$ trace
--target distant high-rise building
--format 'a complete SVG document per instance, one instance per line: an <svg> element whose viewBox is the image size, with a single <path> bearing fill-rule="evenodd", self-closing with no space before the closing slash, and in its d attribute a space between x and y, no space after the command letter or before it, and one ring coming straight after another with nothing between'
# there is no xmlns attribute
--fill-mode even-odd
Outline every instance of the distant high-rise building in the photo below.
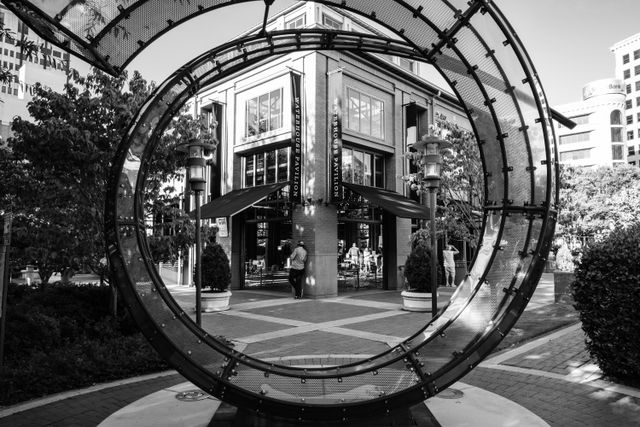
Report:
<svg viewBox="0 0 640 427"><path fill-rule="evenodd" d="M10 71L13 75L12 81L0 83L0 136L3 141L11 134L10 127L13 116L28 117L27 104L31 99L35 83L39 82L44 86L57 90L62 90L67 80L66 75L70 65L70 54L46 42L25 25L11 12L5 6L0 6L0 24L5 30L4 34L0 34L0 68ZM32 42L39 50L29 56L24 50L22 40Z"/></svg>
<svg viewBox="0 0 640 427"><path fill-rule="evenodd" d="M557 123L558 152L560 163L575 166L614 166L626 163L625 148L625 123L624 116L626 95L623 81L616 79L602 79L590 83L583 87L583 101L558 106L554 108L577 124L572 130Z"/></svg>
<svg viewBox="0 0 640 427"><path fill-rule="evenodd" d="M628 155L628 161L630 164L640 166L640 152L638 148L638 142L640 139L640 32L613 45L611 49L615 56L615 73L616 77L624 82L624 90L626 95L625 110L626 136Z"/></svg>

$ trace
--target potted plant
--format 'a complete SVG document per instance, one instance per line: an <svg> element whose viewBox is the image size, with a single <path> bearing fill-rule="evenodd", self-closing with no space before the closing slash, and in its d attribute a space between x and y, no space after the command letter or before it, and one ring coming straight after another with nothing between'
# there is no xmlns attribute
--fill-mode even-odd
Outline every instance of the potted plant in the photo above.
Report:
<svg viewBox="0 0 640 427"><path fill-rule="evenodd" d="M558 302L563 299L570 298L570 287L575 278L574 271L575 267L574 258L567 244L563 241L556 254L555 260L554 281L554 301Z"/></svg>
<svg viewBox="0 0 640 427"><path fill-rule="evenodd" d="M424 312L431 311L432 298L431 289L431 249L428 238L428 233L423 230L420 230L412 235L411 244L411 251L406 260L404 267L403 272L407 285L407 289L401 293L403 300L403 310L416 311Z"/></svg>
<svg viewBox="0 0 640 427"><path fill-rule="evenodd" d="M202 291L201 299L203 312L210 312L223 311L229 309L229 301L232 294L229 290L231 279L231 272L229 259L222 246L215 241L215 237L210 237L208 242L202 253L201 259L202 263L202 280L203 288L207 289Z"/></svg>

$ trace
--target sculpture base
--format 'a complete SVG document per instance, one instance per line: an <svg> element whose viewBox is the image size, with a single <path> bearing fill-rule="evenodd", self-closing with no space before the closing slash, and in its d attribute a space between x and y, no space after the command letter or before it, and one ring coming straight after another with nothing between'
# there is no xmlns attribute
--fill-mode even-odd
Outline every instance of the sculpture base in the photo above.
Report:
<svg viewBox="0 0 640 427"><path fill-rule="evenodd" d="M312 421L283 419L236 408L223 402L219 407L209 425L224 427L315 427L335 426L364 427L439 427L440 425L435 418L423 403L414 406L414 407L397 412L384 417L376 417L372 419L330 423L326 421Z"/></svg>

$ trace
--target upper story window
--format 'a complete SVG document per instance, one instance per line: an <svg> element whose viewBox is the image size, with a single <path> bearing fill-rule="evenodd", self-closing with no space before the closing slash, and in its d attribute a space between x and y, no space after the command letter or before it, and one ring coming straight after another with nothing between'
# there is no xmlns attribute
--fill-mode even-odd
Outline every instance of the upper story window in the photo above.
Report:
<svg viewBox="0 0 640 427"><path fill-rule="evenodd" d="M323 25L336 30L342 30L343 25L342 21L325 14L323 14L322 17L322 23Z"/></svg>
<svg viewBox="0 0 640 427"><path fill-rule="evenodd" d="M625 101L625 109L629 109L632 108L632 100L629 99Z"/></svg>
<svg viewBox="0 0 640 427"><path fill-rule="evenodd" d="M583 115L571 117L569 118L577 125L588 124L589 122L589 115L587 114L588 115ZM557 127L561 128L563 127L559 122Z"/></svg>
<svg viewBox="0 0 640 427"><path fill-rule="evenodd" d="M246 101L246 106L245 113L246 121L245 136L248 137L256 136L283 127L283 104L282 87L256 97L251 98Z"/></svg>
<svg viewBox="0 0 640 427"><path fill-rule="evenodd" d="M588 132L584 132L580 133L577 133L569 135L564 135L559 137L559 145L562 145L572 143L585 142L590 140L590 133Z"/></svg>
<svg viewBox="0 0 640 427"><path fill-rule="evenodd" d="M345 147L342 152L342 178L344 182L381 188L384 188L384 156L371 152L367 152Z"/></svg>
<svg viewBox="0 0 640 427"><path fill-rule="evenodd" d="M416 73L416 61L404 58L399 58L399 63L400 67L413 73Z"/></svg>
<svg viewBox="0 0 640 427"><path fill-rule="evenodd" d="M629 84L627 84L625 88L626 88L626 92L627 94L631 93L631 85Z"/></svg>
<svg viewBox="0 0 640 427"><path fill-rule="evenodd" d="M636 75L640 74L640 65L638 65L634 67L634 75Z"/></svg>
<svg viewBox="0 0 640 427"><path fill-rule="evenodd" d="M633 124L633 116L631 115L627 115L626 118L626 124L628 125Z"/></svg>
<svg viewBox="0 0 640 427"><path fill-rule="evenodd" d="M584 149L582 150L578 150L563 152L560 153L560 161L567 161L584 160L590 158L591 149Z"/></svg>
<svg viewBox="0 0 640 427"><path fill-rule="evenodd" d="M640 49L633 51L634 56L634 60L640 59Z"/></svg>
<svg viewBox="0 0 640 427"><path fill-rule="evenodd" d="M631 131L627 131L627 140L631 140L634 139L634 132L632 129Z"/></svg>
<svg viewBox="0 0 640 427"><path fill-rule="evenodd" d="M621 144L615 144L617 145L612 145L612 160L616 160L621 161L619 160L624 160L624 154L623 147L625 147Z"/></svg>
<svg viewBox="0 0 640 427"><path fill-rule="evenodd" d="M623 142L623 140L622 127L612 127L611 130L611 142Z"/></svg>
<svg viewBox="0 0 640 427"><path fill-rule="evenodd" d="M625 54L624 56L623 54L622 61L623 59L623 64L627 64L628 63L630 59L629 58L629 54Z"/></svg>
<svg viewBox="0 0 640 427"><path fill-rule="evenodd" d="M285 28L288 29L295 29L303 27L306 25L306 16L307 15L303 14L299 16L285 22Z"/></svg>
<svg viewBox="0 0 640 427"><path fill-rule="evenodd" d="M610 124L615 125L621 125L622 123L622 118L621 120L622 115L620 111L621 110L613 110L610 114Z"/></svg>
<svg viewBox="0 0 640 427"><path fill-rule="evenodd" d="M384 102L352 88L347 88L347 120L346 127L351 130L380 139L384 139Z"/></svg>
<svg viewBox="0 0 640 427"><path fill-rule="evenodd" d="M242 157L242 165L244 181L242 187L250 187L281 182L285 182L289 180L290 146L248 155Z"/></svg>
<svg viewBox="0 0 640 427"><path fill-rule="evenodd" d="M631 75L630 76L630 71L629 69L625 69L623 72L623 78L625 79L629 79Z"/></svg>
<svg viewBox="0 0 640 427"><path fill-rule="evenodd" d="M18 21L18 33L24 34L25 35L29 34L29 29L22 21Z"/></svg>
<svg viewBox="0 0 640 427"><path fill-rule="evenodd" d="M610 113L611 135L611 142L623 142L622 114L620 110L614 110Z"/></svg>

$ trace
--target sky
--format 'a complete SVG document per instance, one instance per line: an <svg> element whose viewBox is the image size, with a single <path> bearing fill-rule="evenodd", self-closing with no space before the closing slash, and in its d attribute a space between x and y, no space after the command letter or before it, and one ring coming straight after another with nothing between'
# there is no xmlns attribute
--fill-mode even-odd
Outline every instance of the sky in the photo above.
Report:
<svg viewBox="0 0 640 427"><path fill-rule="evenodd" d="M535 66L551 106L580 101L582 97L582 87L594 80L615 77L614 57L610 49L615 43L640 32L640 0L493 0L509 21L525 47ZM157 40L129 65L128 70L140 70L145 78L160 83L176 69L196 56L223 42L233 38L245 29L262 22L262 5L242 4L221 10L213 17L205 15L195 19ZM291 0L276 0L271 10L275 13L295 2Z"/></svg>

